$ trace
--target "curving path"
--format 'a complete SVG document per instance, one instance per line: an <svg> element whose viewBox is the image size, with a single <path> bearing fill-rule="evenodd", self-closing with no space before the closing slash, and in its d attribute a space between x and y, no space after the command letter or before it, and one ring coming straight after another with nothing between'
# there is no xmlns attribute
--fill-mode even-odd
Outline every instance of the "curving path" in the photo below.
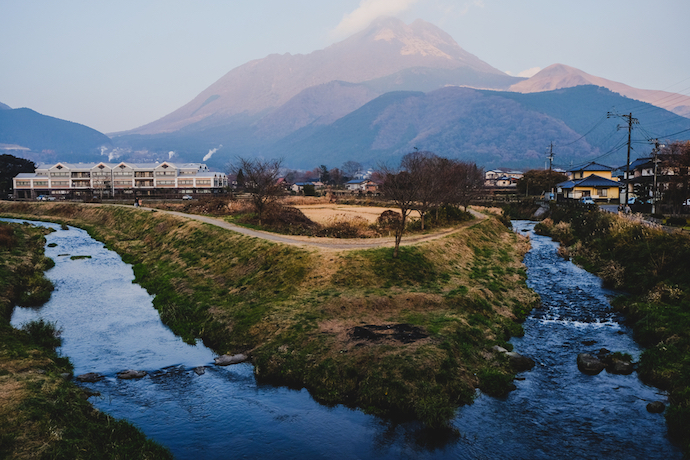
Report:
<svg viewBox="0 0 690 460"><path fill-rule="evenodd" d="M163 210L155 208L142 207L138 209L164 213L213 225L252 237L259 238L274 242L304 247L311 247L326 250L340 251L345 250L368 249L380 247L393 247L395 242L393 237L361 239L346 239L300 236L284 235L242 227L225 221L221 219L207 216L183 213L177 211ZM403 237L401 245L410 245L434 240L457 232L467 227L487 218L486 215L472 209L467 210L478 220L466 222L459 226L428 234Z"/></svg>

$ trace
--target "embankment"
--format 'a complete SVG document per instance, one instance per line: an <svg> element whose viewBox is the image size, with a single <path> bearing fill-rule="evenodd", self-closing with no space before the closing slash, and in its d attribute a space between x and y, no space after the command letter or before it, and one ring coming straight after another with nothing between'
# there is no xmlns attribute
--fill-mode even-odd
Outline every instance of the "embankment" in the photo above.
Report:
<svg viewBox="0 0 690 460"><path fill-rule="evenodd" d="M492 217L442 239L403 248L399 259L391 259L391 248L336 252L323 252L272 243L185 218L131 208L54 203L5 203L0 203L0 214L57 221L84 228L134 266L137 281L155 296L154 304L164 322L188 342L199 338L219 353L248 353L253 359L258 380L308 389L315 398L325 403L344 403L378 414L412 416L432 426L445 425L458 405L470 403L476 386L493 395L508 392L514 372L504 355L490 351L495 344L511 349L506 340L522 331L519 321L536 305L537 296L525 286L526 273L520 261L529 244Z"/></svg>

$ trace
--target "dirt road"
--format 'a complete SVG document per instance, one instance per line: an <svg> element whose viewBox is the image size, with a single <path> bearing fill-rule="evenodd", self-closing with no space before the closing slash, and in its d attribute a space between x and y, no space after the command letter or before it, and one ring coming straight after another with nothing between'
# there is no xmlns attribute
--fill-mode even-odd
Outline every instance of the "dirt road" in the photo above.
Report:
<svg viewBox="0 0 690 460"><path fill-rule="evenodd" d="M358 239L347 239L284 235L269 232L250 229L226 222L221 219L207 216L188 214L175 211L162 210L153 208L141 207L142 211L152 211L165 213L210 224L249 236L263 239L274 242L329 251L336 251L366 249L381 247L394 247L394 237ZM484 214L472 209L467 210L477 219L449 229L442 229L432 233L403 237L401 245L411 245L433 240L455 233L486 218Z"/></svg>

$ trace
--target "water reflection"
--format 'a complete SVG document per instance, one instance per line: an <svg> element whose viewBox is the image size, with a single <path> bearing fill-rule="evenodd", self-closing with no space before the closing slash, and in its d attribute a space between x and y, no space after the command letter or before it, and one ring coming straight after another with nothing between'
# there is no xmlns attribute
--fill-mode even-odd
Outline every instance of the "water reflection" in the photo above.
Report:
<svg viewBox="0 0 690 460"><path fill-rule="evenodd" d="M576 369L576 353L604 347L637 355L640 351L607 303L608 291L601 289L599 280L555 255L556 245L548 239L532 235L533 248L526 258L530 286L542 296L543 305L525 322L525 337L512 340L516 350L535 359L539 364L516 381L517 390L501 400L479 394L474 405L461 408L454 423L457 431L429 431L412 422L402 423L379 419L342 406L326 407L315 403L306 391L256 384L250 363L219 368L213 365L214 353L202 345L187 345L162 324L147 292L133 282L132 268L81 229L60 230L56 224L42 224L58 229L46 238L57 246L45 249L57 265L46 274L57 286L50 301L40 309L16 308L11 322L14 326L39 317L56 322L63 330L62 353L72 359L76 373L99 372L106 379L86 386L102 395L91 399L96 407L116 417L129 419L150 437L169 447L177 458L352 458L375 459L459 458L464 459L565 458L681 458L680 451L668 442L663 417L645 412L646 401L663 398L656 389L642 385L636 376L583 375ZM148 376L139 380L118 380L115 373L127 369L147 370ZM532 228L530 223L517 223L518 231ZM86 255L92 258L73 260L66 255ZM203 375L194 371L203 366Z"/></svg>

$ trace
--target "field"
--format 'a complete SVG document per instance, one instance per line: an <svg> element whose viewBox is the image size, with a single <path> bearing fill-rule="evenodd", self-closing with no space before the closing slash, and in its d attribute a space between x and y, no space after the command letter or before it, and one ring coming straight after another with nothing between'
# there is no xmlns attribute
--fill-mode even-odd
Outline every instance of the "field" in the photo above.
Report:
<svg viewBox="0 0 690 460"><path fill-rule="evenodd" d="M390 208L363 206L342 205L334 204L313 204L311 205L298 205L294 206L303 212L311 220L320 224L326 224L335 220L346 220L358 218L364 219L369 223L374 223L381 214L388 209L399 213L399 209Z"/></svg>

